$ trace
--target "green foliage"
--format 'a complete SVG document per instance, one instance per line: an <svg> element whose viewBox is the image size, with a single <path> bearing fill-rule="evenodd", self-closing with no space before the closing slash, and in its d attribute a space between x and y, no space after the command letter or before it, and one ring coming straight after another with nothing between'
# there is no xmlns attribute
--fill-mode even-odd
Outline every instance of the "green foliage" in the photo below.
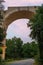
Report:
<svg viewBox="0 0 43 65"><path fill-rule="evenodd" d="M30 44L28 43L26 44L24 44L23 47L23 53L25 58L30 58L31 56L31 51Z"/></svg>
<svg viewBox="0 0 43 65"><path fill-rule="evenodd" d="M6 54L6 58L11 59L16 59L27 58L31 58L35 56L36 54L37 56L38 50L38 45L34 42L30 42L32 43L26 42L28 43L23 44L23 41L19 38L14 37L13 39L10 39L6 41L6 47L7 45Z"/></svg>
<svg viewBox="0 0 43 65"><path fill-rule="evenodd" d="M10 39L6 41L6 47L7 45L6 53L6 57L11 58L17 58L22 56L22 43L23 43L21 39L19 38L15 38L17 37L13 38L11 41Z"/></svg>
<svg viewBox="0 0 43 65"><path fill-rule="evenodd" d="M41 61L40 61L42 64L43 57L43 5L37 8L39 9L36 11L36 13L32 19L31 18L29 23L30 27L31 31L32 30L30 35L32 38L33 39L37 40L39 47L39 49L40 53L39 51L40 55L40 59ZM42 60L41 60L41 59L42 59Z"/></svg>
<svg viewBox="0 0 43 65"><path fill-rule="evenodd" d="M30 42L32 43L27 43L23 45L23 53L25 58L32 58L33 56L33 59L36 54L37 56L38 50L38 44L34 43L36 42Z"/></svg>
<svg viewBox="0 0 43 65"><path fill-rule="evenodd" d="M38 40L40 34L41 40L43 37L43 11L42 13L43 9L43 6L39 7L36 13L32 19L31 18L29 23L30 25L30 29L32 30L30 35L33 39L37 39ZM41 12L41 10L42 10L42 11Z"/></svg>
<svg viewBox="0 0 43 65"><path fill-rule="evenodd" d="M0 48L0 54L2 54L2 48Z"/></svg>
<svg viewBox="0 0 43 65"><path fill-rule="evenodd" d="M3 41L4 37L5 37L4 30L3 28L0 28L0 42Z"/></svg>
<svg viewBox="0 0 43 65"><path fill-rule="evenodd" d="M1 14L1 10L0 12L0 22L2 22L3 16Z"/></svg>
<svg viewBox="0 0 43 65"><path fill-rule="evenodd" d="M15 46L14 41L13 41L9 39L9 40L6 41L6 47L7 45L6 53L6 57L11 58L14 56L15 50Z"/></svg>
<svg viewBox="0 0 43 65"><path fill-rule="evenodd" d="M2 42L5 36L4 31L4 29L0 27L0 42ZM3 16L1 15L1 11L0 13L0 22L3 22Z"/></svg>
<svg viewBox="0 0 43 65"><path fill-rule="evenodd" d="M31 54L33 57L38 54L38 50L39 52L38 48L38 44L36 44L33 40L33 43L32 41L30 45L31 47Z"/></svg>
<svg viewBox="0 0 43 65"><path fill-rule="evenodd" d="M2 60L0 56L0 65L6 65L5 61Z"/></svg>
<svg viewBox="0 0 43 65"><path fill-rule="evenodd" d="M34 57L35 59L35 65L40 65L39 58L40 60L40 55L38 51L38 54Z"/></svg>

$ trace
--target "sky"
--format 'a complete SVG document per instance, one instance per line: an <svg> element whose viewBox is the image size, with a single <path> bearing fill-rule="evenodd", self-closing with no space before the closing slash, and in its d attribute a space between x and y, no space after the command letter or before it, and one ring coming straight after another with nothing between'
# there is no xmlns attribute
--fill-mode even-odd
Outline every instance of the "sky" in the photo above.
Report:
<svg viewBox="0 0 43 65"><path fill-rule="evenodd" d="M7 39L11 39L12 38L15 36L18 38L21 38L22 39L24 43L29 42L31 42L32 39L29 37L30 32L31 32L30 28L27 27L27 22L28 24L29 19L19 19L10 24L7 30Z"/></svg>
<svg viewBox="0 0 43 65"><path fill-rule="evenodd" d="M39 5L43 4L43 0L4 0L6 1L5 5L6 3L6 6L28 6L35 5Z"/></svg>
<svg viewBox="0 0 43 65"><path fill-rule="evenodd" d="M13 21L13 23L9 25L8 29L7 30L7 34L6 38L10 38L15 37L13 36L19 37L25 42L31 42L31 37L30 39L29 35L31 31L30 28L27 28L27 24L26 23L30 20L26 19L18 19L20 20ZM15 6L13 7L18 6L37 6L43 4L43 0L5 0L6 2L5 3L5 7L11 6ZM18 25L18 23L19 23L19 24Z"/></svg>

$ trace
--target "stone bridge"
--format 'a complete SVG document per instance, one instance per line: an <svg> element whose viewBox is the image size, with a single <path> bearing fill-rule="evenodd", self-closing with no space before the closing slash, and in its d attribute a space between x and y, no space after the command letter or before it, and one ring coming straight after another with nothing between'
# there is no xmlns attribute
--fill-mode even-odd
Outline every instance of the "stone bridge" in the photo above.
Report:
<svg viewBox="0 0 43 65"><path fill-rule="evenodd" d="M5 11L4 12L4 21L3 26L5 29L5 34L8 27L9 23L10 24L15 20L23 18L29 19L33 17L33 15L37 12L35 11L39 8L38 7L32 6L28 6L24 7L7 7L9 8ZM5 59L5 53L6 47L4 47L6 46L2 47L3 51L2 58ZM6 41L6 40L5 38L3 42L4 44L5 46L6 44L5 45Z"/></svg>
<svg viewBox="0 0 43 65"><path fill-rule="evenodd" d="M4 13L4 25L7 30L8 25L13 22L13 21L18 19L25 18L29 19L32 18L33 15L35 14L36 10L38 7L32 6L26 6L22 7L8 7L8 8Z"/></svg>

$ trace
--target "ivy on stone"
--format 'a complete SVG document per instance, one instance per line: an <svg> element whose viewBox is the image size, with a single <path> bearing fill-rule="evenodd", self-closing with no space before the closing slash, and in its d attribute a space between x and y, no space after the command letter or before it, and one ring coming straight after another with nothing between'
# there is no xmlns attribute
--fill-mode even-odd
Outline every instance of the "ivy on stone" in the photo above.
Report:
<svg viewBox="0 0 43 65"><path fill-rule="evenodd" d="M0 27L0 42L2 42L5 36L4 31L4 29Z"/></svg>

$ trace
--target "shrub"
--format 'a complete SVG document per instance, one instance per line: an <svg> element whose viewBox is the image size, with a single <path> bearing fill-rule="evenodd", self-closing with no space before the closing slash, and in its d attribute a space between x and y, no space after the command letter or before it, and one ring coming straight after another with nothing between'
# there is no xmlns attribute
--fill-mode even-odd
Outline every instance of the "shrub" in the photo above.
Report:
<svg viewBox="0 0 43 65"><path fill-rule="evenodd" d="M0 65L6 65L4 60L2 60L1 56L0 58Z"/></svg>
<svg viewBox="0 0 43 65"><path fill-rule="evenodd" d="M2 54L2 49L0 47L0 54Z"/></svg>
<svg viewBox="0 0 43 65"><path fill-rule="evenodd" d="M35 58L35 64L38 65L39 65L39 55L36 55Z"/></svg>

